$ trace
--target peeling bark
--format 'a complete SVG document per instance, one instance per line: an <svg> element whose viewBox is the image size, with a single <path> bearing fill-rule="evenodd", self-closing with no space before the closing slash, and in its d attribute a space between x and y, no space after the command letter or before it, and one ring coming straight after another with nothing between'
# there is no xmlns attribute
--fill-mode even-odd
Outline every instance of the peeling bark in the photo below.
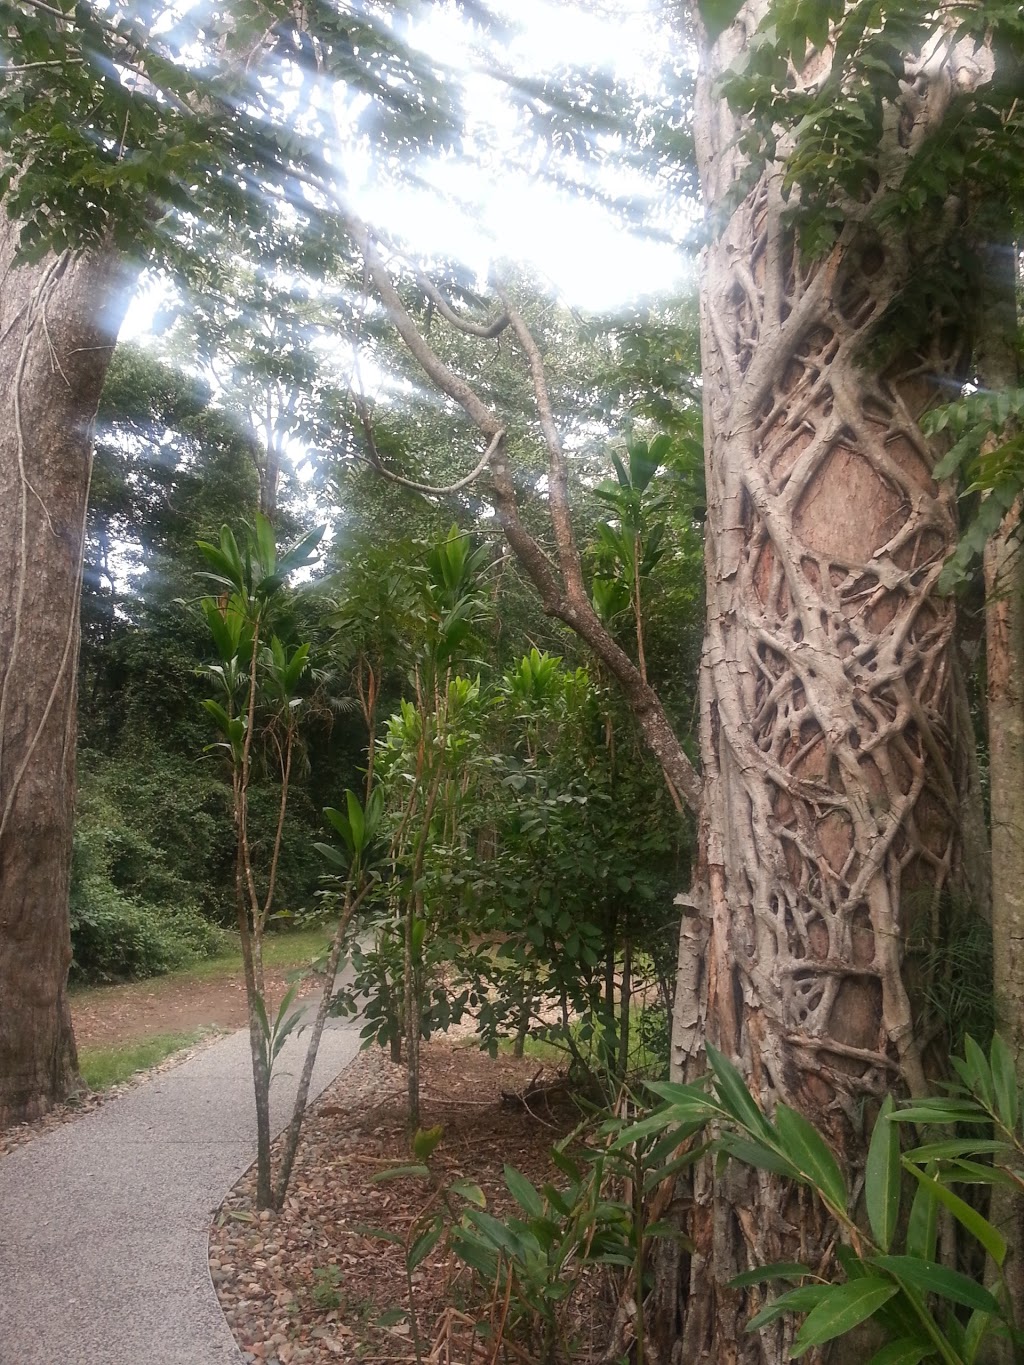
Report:
<svg viewBox="0 0 1024 1365"><path fill-rule="evenodd" d="M74 795L77 675L83 538L92 458L92 424L118 330L131 289L130 273L112 253L64 254L27 265L15 265L16 223L0 223L0 367L6 411L0 431L0 970L0 1127L37 1117L62 1100L77 1080L77 1060L65 988L71 956L68 910Z"/></svg>

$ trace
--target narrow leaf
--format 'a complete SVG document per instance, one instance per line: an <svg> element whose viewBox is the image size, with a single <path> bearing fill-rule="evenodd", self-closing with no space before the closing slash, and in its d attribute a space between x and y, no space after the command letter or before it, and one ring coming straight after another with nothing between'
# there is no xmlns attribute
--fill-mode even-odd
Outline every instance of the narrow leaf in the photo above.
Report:
<svg viewBox="0 0 1024 1365"><path fill-rule="evenodd" d="M833 1287L828 1297L810 1312L794 1339L791 1358L799 1358L810 1349L843 1335L871 1317L887 1302L900 1292L898 1286L887 1280L871 1277Z"/></svg>
<svg viewBox="0 0 1024 1365"><path fill-rule="evenodd" d="M985 1249L998 1266L1002 1266L1008 1248L1005 1240L996 1228L967 1203L938 1181L920 1171L913 1163L903 1162L905 1168L910 1171L923 1188L927 1188L977 1240Z"/></svg>
<svg viewBox="0 0 1024 1365"><path fill-rule="evenodd" d="M894 1107L892 1096L886 1096L874 1126L866 1162L865 1175L865 1196L869 1225L880 1248L887 1252L891 1245L899 1213L901 1172L899 1130L887 1120Z"/></svg>

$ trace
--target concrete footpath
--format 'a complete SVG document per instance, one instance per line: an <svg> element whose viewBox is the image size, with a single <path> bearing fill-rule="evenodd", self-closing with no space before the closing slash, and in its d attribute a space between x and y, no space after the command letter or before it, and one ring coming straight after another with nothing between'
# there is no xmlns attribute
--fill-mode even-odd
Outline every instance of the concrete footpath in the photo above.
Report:
<svg viewBox="0 0 1024 1365"><path fill-rule="evenodd" d="M0 1158L0 1365L238 1365L242 1360L221 1312L208 1272L208 1226L214 1210L256 1155L255 1116L247 1030L212 1045L178 1066L157 1074L94 1112L67 1123ZM358 1022L327 1021L309 1099L320 1094L359 1051ZM272 1090L274 1130L279 1131L287 1121L307 1041L306 1032L289 1040L277 1064Z"/></svg>

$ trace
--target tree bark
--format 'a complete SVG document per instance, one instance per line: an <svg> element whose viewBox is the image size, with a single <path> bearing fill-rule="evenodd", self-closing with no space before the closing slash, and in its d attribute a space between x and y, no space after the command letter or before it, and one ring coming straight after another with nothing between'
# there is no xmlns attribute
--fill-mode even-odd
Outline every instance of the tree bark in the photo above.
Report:
<svg viewBox="0 0 1024 1365"><path fill-rule="evenodd" d="M741 1067L754 1094L769 1111L781 1100L811 1116L852 1169L864 1160L863 1103L899 1085L920 1092L925 1077L904 970L905 944L919 917L934 935L942 898L956 888L961 858L956 763L952 605L935 591L942 564L957 540L954 496L930 478L934 461L917 421L939 394L934 381L955 372L966 358L962 335L936 328L928 353L903 354L882 369L866 360L867 342L920 259L924 229L882 231L868 222L871 201L848 205L839 239L825 258L806 263L785 213L783 135L777 155L728 215L705 254L701 299L708 518L706 565L708 620L701 672L704 789L697 910L706 920L705 1019L689 1019L685 1045L674 1039L677 1071L705 1035ZM831 1229L775 1175L727 1169L720 1179L708 1165L695 1176L689 1296L670 1338L674 1361L774 1364L787 1358L794 1328L780 1321L752 1337L744 1329L755 1301L726 1282L749 1267L789 1258L825 1262ZM740 55L768 8L756 0L705 55L698 86L695 126L702 186L709 209L721 214L744 166L737 143L744 124L712 91L713 80ZM907 101L892 120L891 168L914 151L947 104L953 84L947 62L908 62Z"/></svg>
<svg viewBox="0 0 1024 1365"><path fill-rule="evenodd" d="M0 370L5 410L0 432L0 1127L38 1117L64 1098L77 1080L77 1060L66 991L71 955L68 902L73 827L79 615L85 519L92 460L92 425L117 334L131 292L131 272L113 252L65 253L22 266L15 263L17 224L0 223Z"/></svg>
<svg viewBox="0 0 1024 1365"><path fill-rule="evenodd" d="M1022 541L1022 504L1019 498L984 549L987 709L991 828L991 915L996 1026L1013 1052L1018 1082L1024 1080L1024 545ZM978 331L977 365L979 381L987 388L1006 391L1020 384L1015 260L996 235L984 275ZM995 1186L988 1216L999 1226L1009 1246L1003 1273L1014 1321L1024 1323L1024 1205L1014 1192ZM999 1343L993 1353L1000 1365L1014 1359L1009 1343ZM1008 238L1009 222L999 224Z"/></svg>

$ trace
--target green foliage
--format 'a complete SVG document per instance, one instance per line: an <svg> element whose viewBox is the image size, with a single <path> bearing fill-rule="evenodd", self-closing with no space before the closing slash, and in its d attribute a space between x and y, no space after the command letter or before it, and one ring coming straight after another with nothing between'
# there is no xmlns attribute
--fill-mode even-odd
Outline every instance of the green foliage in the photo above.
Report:
<svg viewBox="0 0 1024 1365"><path fill-rule="evenodd" d="M1024 1132L1020 1127L1021 1101L1012 1055L997 1035L987 1055L968 1037L964 1056L952 1058L958 1081L944 1097L918 1099L898 1106L888 1097L874 1120L864 1175L864 1204L870 1236L865 1230L857 1201L827 1141L804 1117L780 1104L772 1120L761 1111L732 1062L709 1046L710 1076L701 1084L652 1086L664 1103L651 1115L619 1132L612 1149L650 1142L682 1146L709 1124L717 1135L711 1145L720 1160L735 1159L810 1188L836 1222L841 1238L836 1279L823 1278L823 1270L792 1263L754 1268L733 1279L733 1288L744 1289L766 1283L800 1283L775 1297L751 1317L747 1329L753 1332L786 1314L806 1314L793 1340L792 1357L843 1336L870 1318L885 1334L888 1344L872 1358L872 1365L908 1360L973 1365L986 1339L1010 1339L1019 1350L1024 1336L1009 1316L1002 1272L1007 1246L999 1230L956 1187L1005 1186L1024 1197ZM987 1255L996 1273L995 1293L971 1276L934 1262L938 1212L952 1218L980 1254ZM951 1128L952 1136L901 1150L901 1125ZM965 1127L979 1135L962 1137Z"/></svg>
<svg viewBox="0 0 1024 1365"><path fill-rule="evenodd" d="M989 539L998 529L1024 489L1024 389L977 392L934 410L922 420L922 430L931 438L947 432L953 443L932 472L936 480L960 476L964 486L960 496L969 509L967 525L952 557L946 562L939 580L940 589L948 591L965 586Z"/></svg>
<svg viewBox="0 0 1024 1365"><path fill-rule="evenodd" d="M197 907L203 888L203 835L212 833L202 811L195 811L195 790L166 791L157 772L133 789L134 765L109 763L96 772L92 765L85 766L80 783L78 821L75 835L70 904L73 957L72 979L84 981L136 978L162 973L215 954L223 948L223 935ZM189 839L178 845L173 820L178 814ZM171 817L167 825L159 821L163 811Z"/></svg>
<svg viewBox="0 0 1024 1365"><path fill-rule="evenodd" d="M103 874L79 873L73 880L70 908L72 951L71 980L98 981L140 978L160 974L216 954L223 947L223 935L190 905L162 910L120 893Z"/></svg>

